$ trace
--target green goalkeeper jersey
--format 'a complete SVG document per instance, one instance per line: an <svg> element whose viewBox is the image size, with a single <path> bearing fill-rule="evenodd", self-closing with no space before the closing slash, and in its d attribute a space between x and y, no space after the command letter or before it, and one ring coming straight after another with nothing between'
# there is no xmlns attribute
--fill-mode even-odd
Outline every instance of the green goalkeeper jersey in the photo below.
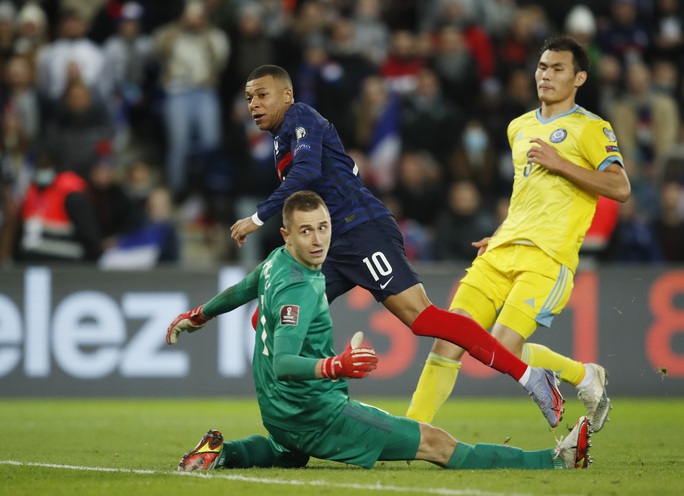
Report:
<svg viewBox="0 0 684 496"><path fill-rule="evenodd" d="M334 381L314 378L315 364L319 359L334 356L333 345L332 321L325 292L325 278L321 271L308 269L293 258L283 246L274 250L262 265L258 288L259 320L256 333L253 361L253 374L263 422L290 431L307 431L319 429L336 417L349 399L346 380Z"/></svg>

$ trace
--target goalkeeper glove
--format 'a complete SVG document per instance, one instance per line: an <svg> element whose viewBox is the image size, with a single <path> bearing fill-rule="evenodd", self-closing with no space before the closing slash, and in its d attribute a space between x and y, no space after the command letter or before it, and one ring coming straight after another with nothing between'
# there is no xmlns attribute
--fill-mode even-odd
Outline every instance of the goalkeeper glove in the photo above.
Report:
<svg viewBox="0 0 684 496"><path fill-rule="evenodd" d="M332 379L345 378L362 378L366 376L377 367L378 358L373 348L360 346L363 339L363 333L359 331L353 337L350 344L346 348L343 353L337 356L323 359L321 363L321 373L324 378Z"/></svg>
<svg viewBox="0 0 684 496"><path fill-rule="evenodd" d="M191 311L185 312L176 317L167 330L166 338L167 344L172 345L176 343L181 332L185 331L190 333L198 330L205 326L207 322L212 318L206 318L202 313L203 306L200 306Z"/></svg>

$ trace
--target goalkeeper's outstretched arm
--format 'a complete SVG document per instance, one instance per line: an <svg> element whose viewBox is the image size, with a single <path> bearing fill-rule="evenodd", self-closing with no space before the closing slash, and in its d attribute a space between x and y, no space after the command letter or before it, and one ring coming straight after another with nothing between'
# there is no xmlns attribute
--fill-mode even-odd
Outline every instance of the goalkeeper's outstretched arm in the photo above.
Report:
<svg viewBox="0 0 684 496"><path fill-rule="evenodd" d="M185 312L176 317L167 329L166 341L170 345L175 344L181 332L194 332L204 327L208 321L218 315L229 312L257 298L259 280L264 262L262 262L241 281L218 294L204 304L190 311Z"/></svg>

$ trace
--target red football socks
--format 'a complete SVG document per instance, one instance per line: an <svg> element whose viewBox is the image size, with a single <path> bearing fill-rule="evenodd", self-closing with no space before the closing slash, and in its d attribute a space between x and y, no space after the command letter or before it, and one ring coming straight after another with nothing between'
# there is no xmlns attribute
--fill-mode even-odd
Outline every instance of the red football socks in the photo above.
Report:
<svg viewBox="0 0 684 496"><path fill-rule="evenodd" d="M472 356L484 364L500 372L505 373L518 380L522 377L528 366L506 348L475 321L468 317L441 309L431 305L418 316L411 327L413 333L420 336L427 336L445 340L463 348Z"/></svg>

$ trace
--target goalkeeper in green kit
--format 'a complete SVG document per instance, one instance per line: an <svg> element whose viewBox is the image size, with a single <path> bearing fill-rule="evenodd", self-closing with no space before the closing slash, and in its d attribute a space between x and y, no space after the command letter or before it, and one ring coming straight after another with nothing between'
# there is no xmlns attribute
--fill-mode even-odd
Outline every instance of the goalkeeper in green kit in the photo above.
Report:
<svg viewBox="0 0 684 496"><path fill-rule="evenodd" d="M576 468L589 466L590 426L586 417L581 417L570 433L553 448L531 451L503 445L481 444L471 445L458 441L442 429L404 417L394 416L377 408L349 399L346 378L364 378L376 368L378 360L375 350L362 344L362 333L357 333L342 354L336 356L333 350L333 327L325 292L325 279L320 269L326 257L331 237L330 215L324 201L313 191L301 191L289 196L283 208L283 237L286 245L276 249L240 283L227 289L197 309L179 315L167 330L167 342L174 345L182 331L194 331L202 327L212 318L258 298L260 310L253 359L253 373L263 424L269 436L254 435L240 440L226 441L217 429L207 432L196 447L182 457L177 469L184 471L226 468L275 467L304 467L312 457L370 468L378 461L424 460L448 469L481 469L504 468L533 469Z"/></svg>

